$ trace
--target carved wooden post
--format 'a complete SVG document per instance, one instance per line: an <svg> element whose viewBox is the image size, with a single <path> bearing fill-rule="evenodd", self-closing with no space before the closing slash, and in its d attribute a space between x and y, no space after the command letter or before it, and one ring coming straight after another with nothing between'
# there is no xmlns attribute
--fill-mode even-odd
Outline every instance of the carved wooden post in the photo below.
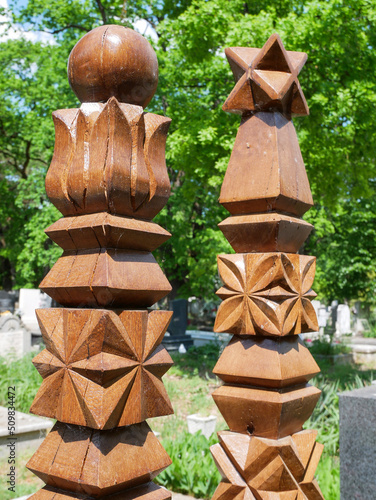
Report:
<svg viewBox="0 0 376 500"><path fill-rule="evenodd" d="M226 383L212 394L230 429L219 433L220 443L213 446L211 450L223 478L214 495L214 499L298 500L323 498L314 476L323 446L315 442L317 431L301 429L316 405L321 391L306 383L320 370L298 335L302 332L316 331L318 327L315 312L310 301L316 295L311 289L315 271L315 258L296 254L313 227L299 218L314 204L291 116L308 114L308 108L297 77L306 60L306 54L286 51L278 35L272 35L262 49L236 47L225 50L237 83L224 105L224 110L241 114L242 119L221 191L220 202L232 214L219 226L237 254L218 256L219 271L224 285L217 293L222 300L215 323L215 331L234 333L233 337L218 361L214 372Z"/></svg>
<svg viewBox="0 0 376 500"><path fill-rule="evenodd" d="M155 93L158 80L158 65L156 55L147 40L132 30L119 26L102 26L83 36L71 52L68 67L70 85L82 103L81 108L56 111L53 115L56 128L56 144L53 159L46 178L46 188L49 199L65 216L46 230L48 236L63 248L64 253L41 283L41 289L65 307L38 310L37 315L46 348L33 361L44 380L31 407L33 413L57 419L57 423L29 462L27 466L47 484L32 499L74 499L109 498L119 500L139 498L154 500L164 500L172 497L167 491L150 481L172 462L145 421L149 418L174 413L161 379L173 362L160 343L171 319L171 312L146 309L171 291L170 285L151 253L171 235L150 220L163 208L170 194L170 186L164 159L164 149L170 119L142 111Z"/></svg>

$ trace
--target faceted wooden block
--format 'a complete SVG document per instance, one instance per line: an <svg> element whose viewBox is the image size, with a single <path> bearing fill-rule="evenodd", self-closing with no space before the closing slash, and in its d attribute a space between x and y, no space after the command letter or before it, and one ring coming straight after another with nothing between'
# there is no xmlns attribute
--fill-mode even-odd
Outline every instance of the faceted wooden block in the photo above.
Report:
<svg viewBox="0 0 376 500"><path fill-rule="evenodd" d="M304 221L304 220L272 212L274 213L256 214L229 217L220 223L219 227L235 251L239 253L256 252L281 252L296 253L308 237L313 227L312 225Z"/></svg>
<svg viewBox="0 0 376 500"><path fill-rule="evenodd" d="M138 251L110 249L94 249L90 250L66 251L59 259L41 283L40 288L59 303L65 306L80 307L88 306L93 307L148 307L164 297L171 291L171 286L151 253Z"/></svg>
<svg viewBox="0 0 376 500"><path fill-rule="evenodd" d="M107 431L96 431L85 427L69 425L57 422L37 451L27 464L28 468L48 485L57 488L87 495L97 498L102 498L108 495L152 481L159 473L171 464L171 460L146 422Z"/></svg>
<svg viewBox="0 0 376 500"><path fill-rule="evenodd" d="M233 215L268 212L275 210L301 216L313 205L313 201L308 180L293 123L277 112L260 112L254 115L243 117L237 135L234 147L222 186L219 202Z"/></svg>
<svg viewBox="0 0 376 500"><path fill-rule="evenodd" d="M105 104L99 102L82 104L80 109L59 110L53 113L56 132L56 141L53 159L46 177L46 191L50 200L63 215L78 215L103 212L151 220L163 207L169 198L170 186L164 156L167 132L171 120L163 116L144 113L142 107L118 102L115 97L111 97Z"/></svg>
<svg viewBox="0 0 376 500"><path fill-rule="evenodd" d="M315 442L317 431L305 431L277 440L273 440L226 431L218 433L220 443L211 447L212 454L223 479L213 497L230 500L234 498L277 499L310 499L323 498L313 477L323 449L322 445ZM315 491L322 496L312 496L309 491Z"/></svg>
<svg viewBox="0 0 376 500"><path fill-rule="evenodd" d="M218 266L221 278L225 286L218 290L217 295L223 299L218 311L213 331L232 333L242 335L263 335L282 336L296 334L303 332L318 331L317 317L311 301L316 295L311 289L315 273L315 257L294 254L274 253L249 253L245 254L218 255Z"/></svg>
<svg viewBox="0 0 376 500"><path fill-rule="evenodd" d="M234 336L221 355L213 371L217 376L227 383L280 388L288 386L307 383L314 375L321 372L310 352L298 336L291 336L280 338L257 337L247 338L241 338Z"/></svg>
<svg viewBox="0 0 376 500"><path fill-rule="evenodd" d="M248 432L256 436L272 439L278 439L301 430L304 423L311 415L322 392L315 387L308 385L302 388L271 390L242 386L232 386L227 384L213 391L212 396L221 413L229 426L230 430L243 433Z"/></svg>
<svg viewBox="0 0 376 500"><path fill-rule="evenodd" d="M76 250L98 248L112 248L147 251L150 253L170 238L171 234L155 223L137 219L117 216L103 212L96 214L92 214L62 218L50 226L45 232L51 239L65 250Z"/></svg>
<svg viewBox="0 0 376 500"><path fill-rule="evenodd" d="M52 309L37 309L37 316L46 348L34 358L33 362L44 380L30 409L32 413L56 419L62 422L90 427L96 429L107 429L141 422L149 418L171 414L173 410L161 378L173 363L167 351L160 345L172 316L172 312L164 311L119 311L80 309Z"/></svg>
<svg viewBox="0 0 376 500"><path fill-rule="evenodd" d="M167 491L164 487L158 486L154 482L150 482L143 485L121 491L121 492L106 496L100 497L104 500L167 500L171 499L171 493ZM71 492L49 486L45 486L45 487L30 497L30 500L86 500L91 500L96 498L91 495Z"/></svg>
<svg viewBox="0 0 376 500"><path fill-rule="evenodd" d="M302 91L297 77L307 58L307 53L286 51L278 34L272 34L262 49L239 47L226 48L225 52L237 83L223 106L222 110L241 114L252 111L278 109L289 117L293 114L300 115L305 115L309 113L307 104Z"/></svg>

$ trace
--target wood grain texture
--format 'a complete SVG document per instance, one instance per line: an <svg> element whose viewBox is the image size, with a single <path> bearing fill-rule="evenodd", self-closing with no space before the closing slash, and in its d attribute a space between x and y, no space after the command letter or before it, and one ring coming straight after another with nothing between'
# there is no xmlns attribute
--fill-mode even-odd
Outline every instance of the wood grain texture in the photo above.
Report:
<svg viewBox="0 0 376 500"><path fill-rule="evenodd" d="M170 292L171 286L151 253L172 235L150 220L165 206L170 194L170 185L165 160L166 139L170 118L143 112L155 92L158 80L158 65L156 55L148 41L135 31L116 25L98 27L84 36L72 50L68 65L69 83L82 103L79 109L58 110L53 115L56 133L54 156L46 177L46 194L64 217L45 231L65 251L41 283L41 288L65 308L40 309L37 314L46 348L33 360L43 380L30 411L59 420L30 462L29 468L43 479L47 486L34 495L35 499L169 500L172 495L150 481L172 462L146 423L145 419L174 413L161 378L172 364L171 357L160 344L172 316L170 311L145 310Z"/></svg>
<svg viewBox="0 0 376 500"><path fill-rule="evenodd" d="M60 304L65 306L80 307L148 307L164 297L171 291L171 286L151 253L139 251L118 249L87 249L89 250L65 251L42 282L39 287Z"/></svg>
<svg viewBox="0 0 376 500"><path fill-rule="evenodd" d="M237 254L218 255L218 266L223 285L217 292L221 300L213 331L233 333L234 337L222 353L213 371L226 383L211 394L231 431L219 432L220 443L212 447L212 454L223 479L213 496L214 500L318 500L323 498L314 476L323 448L321 444L315 442L317 431L301 431L303 425L313 412L321 391L306 383L320 370L298 334L318 331L317 317L311 302L316 295L312 288L315 272L315 258L297 254L313 227L299 218L312 206L313 202L308 179L291 116L295 114L307 115L308 108L297 77L307 58L305 53L286 51L279 36L273 33L262 49L239 47L226 48L225 52L237 83L223 106L223 110L241 114L242 118L222 187L219 201L232 215L218 225Z"/></svg>
<svg viewBox="0 0 376 500"><path fill-rule="evenodd" d="M137 423L153 417L171 414L173 410L161 378L173 364L170 356L160 344L172 317L172 313L167 311L118 311L83 309L53 309L37 309L37 315L46 349L36 356L33 362L44 380L30 409L31 413L56 419L62 422L90 427L96 429L105 429Z"/></svg>
<svg viewBox="0 0 376 500"><path fill-rule="evenodd" d="M232 247L237 253L260 252L275 252L296 253L308 237L313 228L312 225L303 220L281 214L273 212L272 213L243 215L230 217L217 224Z"/></svg>
<svg viewBox="0 0 376 500"><path fill-rule="evenodd" d="M253 115L242 118L221 190L219 201L232 215L247 214L259 212L268 212L276 210L299 216L303 215L313 205L313 201L308 180L295 129L293 123L278 112L260 112Z"/></svg>
<svg viewBox="0 0 376 500"><path fill-rule="evenodd" d="M276 440L262 438L226 431L218 432L220 443L211 447L212 454L221 472L223 479L213 497L227 499L235 498L276 499L296 499L299 492L302 499L314 500L318 498L323 499L315 481L311 472L315 470L323 448L315 441L316 431L306 431ZM310 442L309 448L297 446L297 443ZM309 491L316 491L320 496L313 496ZM308 463L306 459L307 453L309 457ZM308 474L311 479L308 482ZM299 436L303 434L303 439Z"/></svg>
<svg viewBox="0 0 376 500"><path fill-rule="evenodd" d="M139 486L124 490L118 493L101 497L104 500L169 500L173 496L163 486L157 486L153 481ZM49 486L46 486L30 497L30 500L92 500L96 498L91 495L66 491Z"/></svg>
<svg viewBox="0 0 376 500"><path fill-rule="evenodd" d="M150 220L161 210L168 200L170 192L170 185L167 173L164 154L167 133L171 119L161 116L145 114L140 106L118 102L114 96L105 103L86 103L76 110L59 110L53 114L56 130L56 139L53 159L46 177L46 191L50 200L64 216L81 215L102 212L108 212L113 214Z"/></svg>
<svg viewBox="0 0 376 500"><path fill-rule="evenodd" d="M321 371L311 354L299 336L290 336L276 339L256 336L251 338L247 338L234 336L222 353L213 371L217 376L227 383L258 386L262 387L279 388L306 383L313 377Z"/></svg>
<svg viewBox="0 0 376 500"><path fill-rule="evenodd" d="M171 234L160 226L152 222L126 217L115 216L109 213L101 212L102 213L61 218L44 231L55 243L65 250L77 250L97 248L105 248L137 250L152 252L171 237Z"/></svg>
<svg viewBox="0 0 376 500"><path fill-rule="evenodd" d="M280 38L277 34L272 34L262 49L237 47L227 48L225 52L237 83L223 106L223 110L240 114L253 111L278 109L288 117L292 115L309 115L308 107L297 77L307 58L306 53L286 51Z"/></svg>
<svg viewBox="0 0 376 500"><path fill-rule="evenodd" d="M92 430L86 427L70 425L57 422L37 451L29 461L27 467L48 485L60 489L88 495L98 499L114 493L150 482L159 473L172 463L169 457L149 427L145 422L117 429L104 431ZM126 458L126 466L123 465Z"/></svg>
<svg viewBox="0 0 376 500"><path fill-rule="evenodd" d="M321 394L321 390L309 385L275 390L225 384L214 391L212 396L230 430L243 433L249 432L256 436L274 439L278 439L301 430L304 423L311 415Z"/></svg>
<svg viewBox="0 0 376 500"><path fill-rule="evenodd" d="M80 39L71 52L68 63L68 75L70 86L81 102L103 102L114 96L121 102L139 105L145 107L152 98L156 90L158 82L158 63L156 55L150 43L142 36L134 30L118 25L104 25L94 29Z"/></svg>
<svg viewBox="0 0 376 500"><path fill-rule="evenodd" d="M315 257L292 254L274 253L250 253L244 254L218 255L218 262L219 273L225 286L219 289L217 294L223 301L219 307L213 331L247 335L271 335L280 336L296 334L318 330L317 316L311 302L316 295L311 288L315 273Z"/></svg>

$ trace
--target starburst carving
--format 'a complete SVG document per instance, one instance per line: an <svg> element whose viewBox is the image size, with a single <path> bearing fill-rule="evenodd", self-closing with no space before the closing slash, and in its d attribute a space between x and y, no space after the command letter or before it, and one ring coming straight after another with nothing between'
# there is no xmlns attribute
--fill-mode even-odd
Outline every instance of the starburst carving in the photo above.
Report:
<svg viewBox="0 0 376 500"><path fill-rule="evenodd" d="M314 478L314 474L324 446L315 442L317 431L303 431L278 440L273 440L226 431L218 433L220 443L211 447L212 454L223 479L213 496L212 500L229 500L235 498L242 500L264 499L269 500L312 500L323 499L319 486Z"/></svg>
<svg viewBox="0 0 376 500"><path fill-rule="evenodd" d="M280 111L288 117L292 114L305 115L309 114L308 107L297 77L307 58L306 53L286 51L278 34L273 34L267 41L262 49L237 47L228 48L225 52L237 83L223 106L223 110L242 114L246 112L272 110Z"/></svg>
<svg viewBox="0 0 376 500"><path fill-rule="evenodd" d="M310 301L317 295L311 289L315 272L315 257L292 254L276 253L261 254L257 253L248 254L220 255L217 260L220 274L225 286L219 289L217 293L223 300L219 308L214 329L218 332L227 332L244 335L273 335L282 336L318 330L318 325L315 311Z"/></svg>
<svg viewBox="0 0 376 500"><path fill-rule="evenodd" d="M137 423L149 418L174 413L161 378L173 363L168 353L160 344L172 316L172 312L162 311L123 311L118 314L109 310L59 309L43 309L36 311L46 348L32 360L44 380L31 407L31 412L56 419L63 422L91 427L97 429L105 429Z"/></svg>

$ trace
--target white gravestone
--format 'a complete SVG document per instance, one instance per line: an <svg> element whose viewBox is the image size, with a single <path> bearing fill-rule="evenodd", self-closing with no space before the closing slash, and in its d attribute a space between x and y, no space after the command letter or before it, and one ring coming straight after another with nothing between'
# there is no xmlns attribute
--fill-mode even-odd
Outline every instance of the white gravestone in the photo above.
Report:
<svg viewBox="0 0 376 500"><path fill-rule="evenodd" d="M350 309L348 305L346 304L339 304L337 310L337 311L336 334L341 335L351 334L351 322Z"/></svg>
<svg viewBox="0 0 376 500"><path fill-rule="evenodd" d="M44 293L37 289L21 289L19 297L19 308L21 315L21 319L26 328L34 334L40 334L39 328L35 313L35 309L49 307L51 306L51 298Z"/></svg>

